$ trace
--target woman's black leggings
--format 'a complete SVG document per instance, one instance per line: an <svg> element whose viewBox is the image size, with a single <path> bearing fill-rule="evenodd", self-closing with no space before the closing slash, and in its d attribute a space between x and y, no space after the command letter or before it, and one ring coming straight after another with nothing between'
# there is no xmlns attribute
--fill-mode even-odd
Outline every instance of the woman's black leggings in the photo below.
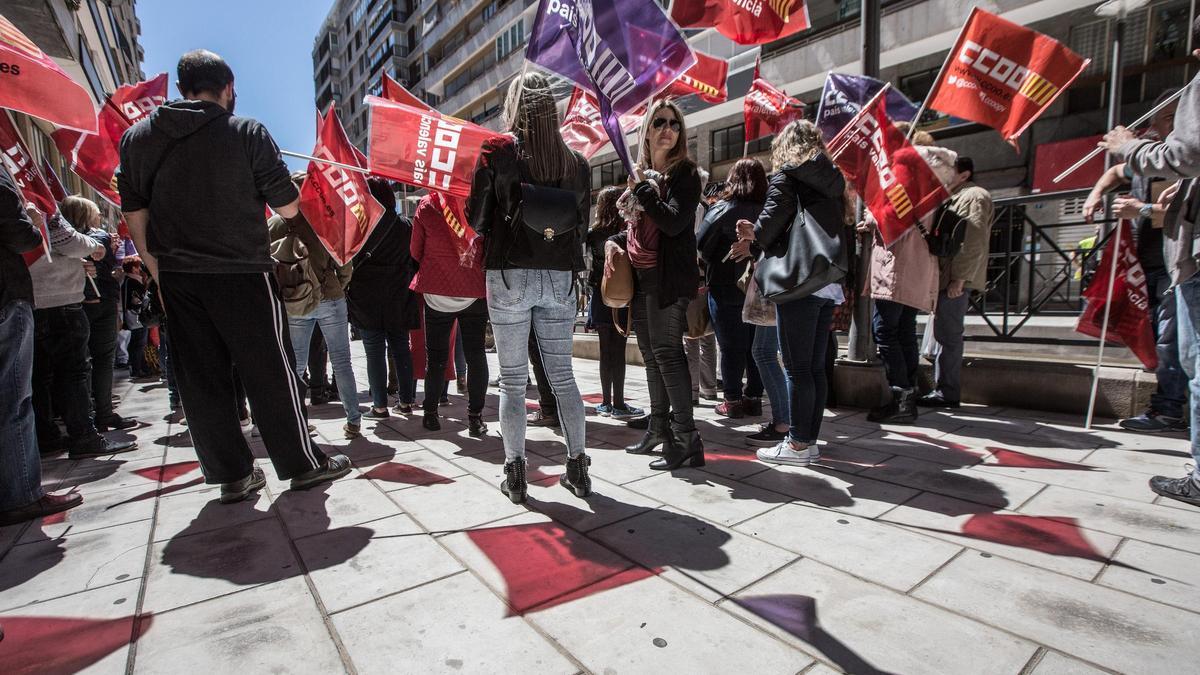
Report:
<svg viewBox="0 0 1200 675"><path fill-rule="evenodd" d="M600 324L597 329L599 335L600 359L600 377L604 404L616 406L624 406L624 389L626 365L626 353L627 337L621 334L614 324Z"/></svg>

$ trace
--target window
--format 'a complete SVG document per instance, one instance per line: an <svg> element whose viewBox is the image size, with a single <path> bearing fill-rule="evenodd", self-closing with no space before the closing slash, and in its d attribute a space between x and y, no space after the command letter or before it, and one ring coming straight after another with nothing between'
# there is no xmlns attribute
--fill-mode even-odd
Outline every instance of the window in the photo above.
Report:
<svg viewBox="0 0 1200 675"><path fill-rule="evenodd" d="M91 54L87 48L82 35L78 36L78 49L80 57L80 61L96 101L103 101L105 92L102 82L96 69Z"/></svg>
<svg viewBox="0 0 1200 675"><path fill-rule="evenodd" d="M592 167L592 188L597 191L604 187L612 185L624 185L628 179L628 175L622 162L618 159L601 164Z"/></svg>
<svg viewBox="0 0 1200 675"><path fill-rule="evenodd" d="M757 139L746 145L744 135L744 124L737 124L711 132L711 160L712 164L740 159L744 154L755 154L769 150L772 136ZM693 151L693 140L689 138L689 149Z"/></svg>
<svg viewBox="0 0 1200 675"><path fill-rule="evenodd" d="M496 39L496 60L499 61L521 47L525 43L524 26L524 21L521 19L508 29L502 33Z"/></svg>
<svg viewBox="0 0 1200 675"><path fill-rule="evenodd" d="M88 0L89 10L96 30L99 36L103 51L115 86L123 82L113 59L112 50L108 39L108 35L101 17L100 12L95 0Z"/></svg>

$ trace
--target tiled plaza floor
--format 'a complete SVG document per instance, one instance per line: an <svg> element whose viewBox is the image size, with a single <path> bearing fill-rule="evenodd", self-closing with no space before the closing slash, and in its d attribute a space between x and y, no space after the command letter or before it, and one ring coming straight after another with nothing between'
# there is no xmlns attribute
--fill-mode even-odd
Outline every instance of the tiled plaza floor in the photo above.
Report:
<svg viewBox="0 0 1200 675"><path fill-rule="evenodd" d="M136 432L138 451L99 461L46 460L45 485L80 490L86 503L63 516L0 530L0 673L336 673L894 673L1179 673L1200 671L1200 509L1155 499L1145 483L1155 473L1182 475L1188 447L1182 436L1137 436L1108 425L1084 432L1079 418L978 407L922 416L917 426L880 428L852 409L828 413L820 465L787 469L758 462L742 439L759 421L719 419L707 401L698 411L709 459L706 467L659 474L620 449L641 434L590 412L599 388L595 362L579 360L576 373L589 408L587 433L596 493L585 502L556 485L565 450L551 429L529 430L531 488L527 506L513 505L498 491L503 455L495 421L496 391L489 390L490 438L476 441L465 434L465 400L454 394L438 434L423 432L418 416L365 423L363 439L342 441L340 404L313 409L324 448L349 454L356 469L347 479L307 492L288 492L264 459L269 487L254 501L223 507L203 481L185 427L169 419L164 386L121 382L122 412L150 423ZM640 368L630 368L630 399L646 403ZM364 364L358 355L359 388L366 390Z"/></svg>

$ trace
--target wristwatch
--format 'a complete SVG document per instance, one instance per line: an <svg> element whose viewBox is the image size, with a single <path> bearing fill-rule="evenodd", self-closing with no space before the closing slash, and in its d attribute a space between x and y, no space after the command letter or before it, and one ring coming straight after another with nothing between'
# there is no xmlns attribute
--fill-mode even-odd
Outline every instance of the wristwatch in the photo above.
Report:
<svg viewBox="0 0 1200 675"><path fill-rule="evenodd" d="M1153 210L1153 205L1149 203L1146 203L1138 209L1139 217L1144 218L1148 218L1152 216Z"/></svg>

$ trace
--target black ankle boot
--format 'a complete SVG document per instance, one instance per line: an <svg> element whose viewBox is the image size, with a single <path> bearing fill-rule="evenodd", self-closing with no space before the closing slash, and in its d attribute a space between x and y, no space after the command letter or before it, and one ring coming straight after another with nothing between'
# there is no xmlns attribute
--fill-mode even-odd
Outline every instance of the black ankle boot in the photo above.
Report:
<svg viewBox="0 0 1200 675"><path fill-rule="evenodd" d="M896 415L899 409L898 402L901 389L897 387L889 387L890 399L882 405L872 409L867 416L867 421L878 422Z"/></svg>
<svg viewBox="0 0 1200 675"><path fill-rule="evenodd" d="M566 463L566 473L560 477L559 484L575 493L576 497L585 498L591 494L591 481L587 471L592 459L585 454L581 454L576 458L567 458Z"/></svg>
<svg viewBox="0 0 1200 675"><path fill-rule="evenodd" d="M468 414L469 434L471 437L478 438L485 436L487 432L487 425L483 422L481 414Z"/></svg>
<svg viewBox="0 0 1200 675"><path fill-rule="evenodd" d="M441 427L438 415L435 411L435 413L424 413L422 421L422 425L424 429L432 431L439 431Z"/></svg>
<svg viewBox="0 0 1200 675"><path fill-rule="evenodd" d="M501 492L510 498L511 502L517 504L525 502L527 490L526 471L526 460L522 458L504 464L505 479L500 484Z"/></svg>
<svg viewBox="0 0 1200 675"><path fill-rule="evenodd" d="M705 466L703 442L697 430L693 428L689 431L672 430L673 439L666 444L662 457L650 463L649 468L656 470L673 471L684 465L695 467Z"/></svg>
<svg viewBox="0 0 1200 675"><path fill-rule="evenodd" d="M916 388L903 389L898 387L892 387L893 399L890 404L872 412L867 419L883 424L913 424L917 418L916 399Z"/></svg>
<svg viewBox="0 0 1200 675"><path fill-rule="evenodd" d="M648 454L658 446L669 441L671 433L668 418L664 416L650 416L648 428L642 439L636 444L625 448L626 453L641 455Z"/></svg>

